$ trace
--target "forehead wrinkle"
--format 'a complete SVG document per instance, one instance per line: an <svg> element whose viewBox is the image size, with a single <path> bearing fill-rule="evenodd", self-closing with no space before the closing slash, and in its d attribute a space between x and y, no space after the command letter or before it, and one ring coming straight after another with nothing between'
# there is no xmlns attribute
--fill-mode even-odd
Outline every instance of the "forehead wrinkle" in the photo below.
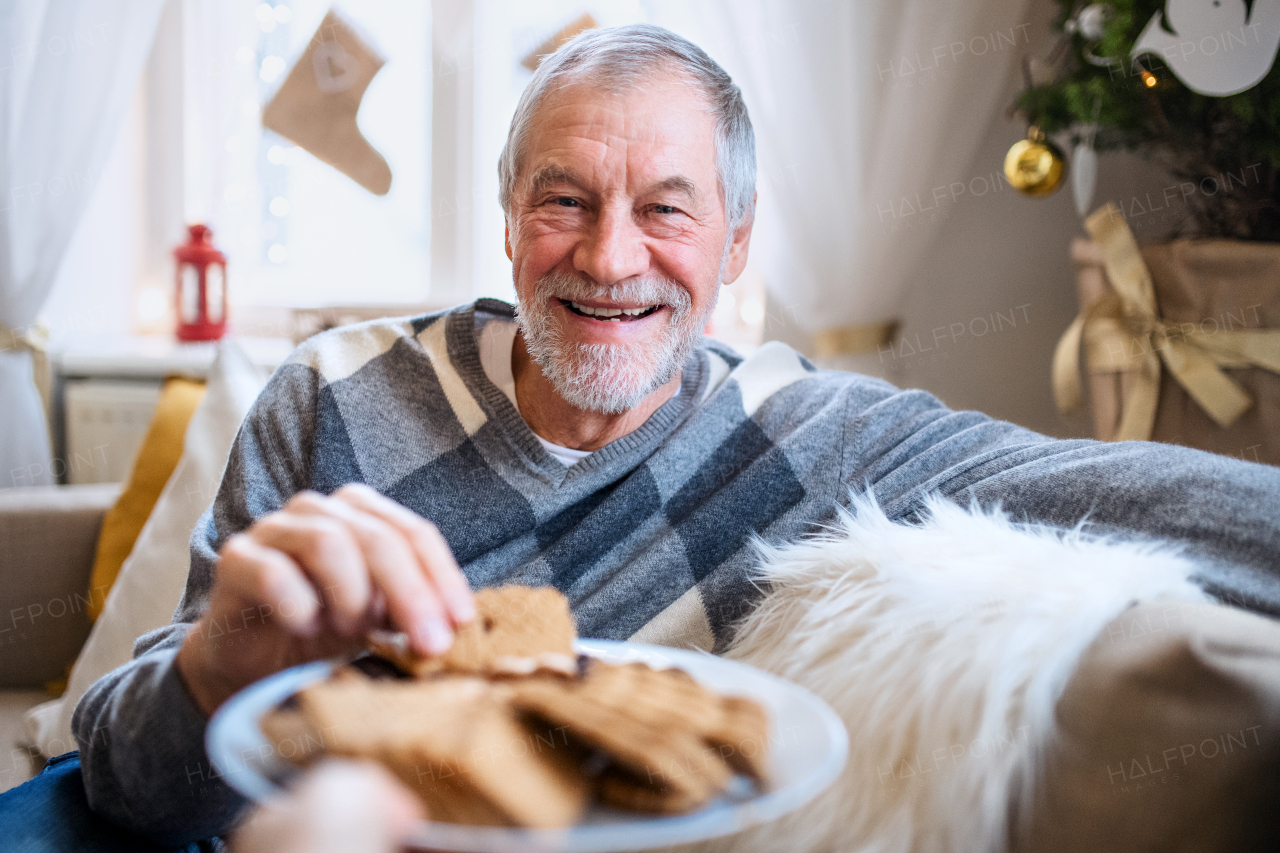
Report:
<svg viewBox="0 0 1280 853"><path fill-rule="evenodd" d="M536 195L558 184L566 184L582 189L588 189L589 177L572 168L554 160L535 169L526 182L529 192ZM664 192L673 192L695 201L702 197L694 180L682 174L677 173L663 178L652 180L638 191L637 195L651 195ZM631 141L624 137L611 135L610 141L590 140L600 148L600 156L593 165L603 167L606 159L611 155L617 156L624 173L629 176L631 167L627 153ZM629 183L629 177L624 177L624 183Z"/></svg>
<svg viewBox="0 0 1280 853"><path fill-rule="evenodd" d="M714 130L706 134L711 159L710 186L702 188L682 167L682 146L687 140L673 138L664 132L664 113L686 115L671 104L661 103L656 121L651 113L637 116L626 108L626 94L641 95L648 86L635 87L586 104L575 98L581 92L601 88L580 83L554 90L540 108L541 116L535 121L530 148L534 158L528 178L521 181L525 191L536 195L561 182L595 195L649 195L667 192L678 193L699 209L704 206L709 191L719 189L719 176L715 171ZM635 145L651 150L657 157L641 167L646 174L636 174L631 150ZM598 179L612 172L608 187L595 185ZM633 178L645 182L632 193ZM682 82L668 78L660 82Z"/></svg>

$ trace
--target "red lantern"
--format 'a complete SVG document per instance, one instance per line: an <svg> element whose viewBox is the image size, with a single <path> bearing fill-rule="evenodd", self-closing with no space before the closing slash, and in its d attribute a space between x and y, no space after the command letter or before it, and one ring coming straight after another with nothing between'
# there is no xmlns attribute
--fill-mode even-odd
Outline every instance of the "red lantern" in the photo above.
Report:
<svg viewBox="0 0 1280 853"><path fill-rule="evenodd" d="M226 262L225 256L211 244L211 229L202 224L189 225L189 241L173 250L177 260L176 293L177 338L182 341L210 341L219 339L225 334L227 313Z"/></svg>

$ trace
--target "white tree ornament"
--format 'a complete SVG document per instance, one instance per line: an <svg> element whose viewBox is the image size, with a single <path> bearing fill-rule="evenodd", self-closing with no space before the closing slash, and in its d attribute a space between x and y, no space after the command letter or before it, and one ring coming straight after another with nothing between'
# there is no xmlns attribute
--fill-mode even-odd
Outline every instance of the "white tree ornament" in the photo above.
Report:
<svg viewBox="0 0 1280 853"><path fill-rule="evenodd" d="M1254 0L1251 13L1243 0L1168 0L1164 13L1156 12L1134 45L1132 56L1136 58L1145 53L1156 53L1184 85L1193 91L1206 96L1223 97L1246 91L1261 81L1271 69L1280 46L1280 0Z"/></svg>

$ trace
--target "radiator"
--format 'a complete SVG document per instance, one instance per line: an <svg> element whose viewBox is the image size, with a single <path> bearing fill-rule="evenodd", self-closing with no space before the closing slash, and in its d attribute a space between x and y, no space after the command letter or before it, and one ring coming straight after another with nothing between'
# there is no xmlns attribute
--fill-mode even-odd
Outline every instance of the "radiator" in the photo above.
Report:
<svg viewBox="0 0 1280 853"><path fill-rule="evenodd" d="M132 380L68 379L64 387L66 450L64 459L55 461L54 475L62 476L59 466L65 470L66 482L72 484L120 482L127 480L160 396L161 384L160 380Z"/></svg>

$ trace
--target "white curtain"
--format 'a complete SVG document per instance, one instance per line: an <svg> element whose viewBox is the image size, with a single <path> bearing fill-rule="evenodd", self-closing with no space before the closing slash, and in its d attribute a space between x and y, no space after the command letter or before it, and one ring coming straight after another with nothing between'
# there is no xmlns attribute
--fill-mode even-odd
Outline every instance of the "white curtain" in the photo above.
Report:
<svg viewBox="0 0 1280 853"><path fill-rule="evenodd" d="M131 0L108 4L93 0L12 0L0 4L0 65L0 132L0 321L9 333L0 335L0 487L52 483L49 443L41 400L32 380L31 354L16 345L14 333L30 328L47 296L70 241L117 136L149 52L163 0Z"/></svg>
<svg viewBox="0 0 1280 853"><path fill-rule="evenodd" d="M895 321L916 274L951 206L992 190L1000 164L973 164L979 145L994 121L1003 121L1008 78L1028 51L1027 0L814 0L792 4L768 0L652 0L654 22L685 34L718 59L743 90L757 135L761 206L751 248L773 297L790 322L809 332ZM881 361L873 349L868 358L842 364L875 373Z"/></svg>

